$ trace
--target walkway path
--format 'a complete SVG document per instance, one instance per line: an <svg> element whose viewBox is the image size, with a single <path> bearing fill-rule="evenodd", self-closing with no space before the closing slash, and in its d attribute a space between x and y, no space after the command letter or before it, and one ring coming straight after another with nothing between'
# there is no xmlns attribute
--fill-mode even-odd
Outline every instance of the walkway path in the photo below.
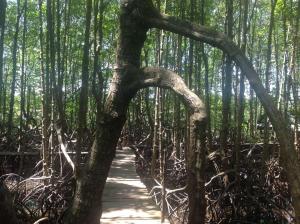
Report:
<svg viewBox="0 0 300 224"><path fill-rule="evenodd" d="M134 161L135 155L128 149L118 150L116 157L113 162L104 192L103 201L103 212L101 220L101 224L160 224L160 213L159 209L149 197L146 188L141 182L135 170Z"/></svg>

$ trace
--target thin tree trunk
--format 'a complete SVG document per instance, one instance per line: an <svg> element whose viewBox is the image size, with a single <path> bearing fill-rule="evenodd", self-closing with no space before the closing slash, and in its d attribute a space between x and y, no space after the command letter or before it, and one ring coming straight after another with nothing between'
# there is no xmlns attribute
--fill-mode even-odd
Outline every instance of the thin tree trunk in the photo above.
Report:
<svg viewBox="0 0 300 224"><path fill-rule="evenodd" d="M240 88L238 100L237 121L237 133L235 145L235 168L236 176L235 176L237 183L237 189L239 192L240 188L240 154L241 150L242 132L242 126L244 119L244 98L245 86L244 79L244 75L241 71L240 76ZM249 2L248 0L244 0L243 3L243 20L242 31L243 29L242 38L242 44L241 49L244 54L246 54L247 38L247 31L248 11Z"/></svg>
<svg viewBox="0 0 300 224"><path fill-rule="evenodd" d="M102 48L103 36L103 25L104 9L104 5L103 0L98 0L94 1L94 50L95 54L94 61L93 75L92 82L92 91L94 95L96 101L97 111L97 119L99 122L101 113L103 107L102 103L103 93L103 84L104 80L103 79L101 61L99 64L99 56L101 52ZM96 85L96 84L98 80L98 85ZM99 15L99 20L98 18Z"/></svg>
<svg viewBox="0 0 300 224"><path fill-rule="evenodd" d="M26 104L26 114L28 118L26 121L26 125L25 123L26 128L28 128L29 124L30 121L33 116L32 117L31 104L31 96L32 92L31 85L29 84L27 84L27 89ZM34 106L37 104L33 104Z"/></svg>
<svg viewBox="0 0 300 224"><path fill-rule="evenodd" d="M267 92L269 93L270 89L270 70L271 64L272 44L272 39L274 23L274 14L277 1L278 0L271 0L271 14L269 27L267 49L266 61L265 80L265 87ZM264 160L266 160L268 159L270 155L269 148L269 131L268 127L269 127L268 123L267 116L265 116L264 125Z"/></svg>
<svg viewBox="0 0 300 224"><path fill-rule="evenodd" d="M6 9L7 5L6 0L0 0L0 111L2 111L2 113L0 113L0 131L1 131L5 128L3 127L4 119L3 102L4 82L4 60L3 56L4 52L4 33L5 29L6 13Z"/></svg>
<svg viewBox="0 0 300 224"><path fill-rule="evenodd" d="M160 96L159 98L160 92L159 88L156 88L155 91L155 110L154 121L153 140L153 147L152 151L151 168L151 174L153 178L156 178L156 171L155 173L156 167L156 163L158 158L159 148L159 141L158 137L159 125L159 104Z"/></svg>
<svg viewBox="0 0 300 224"><path fill-rule="evenodd" d="M67 124L64 110L63 99L63 89L64 77L62 67L63 69L64 60L61 56L61 5L59 0L56 0L56 10L54 10L53 11L53 16L55 12L56 11L56 40L55 44L56 60L56 71L57 83L55 80L54 85L55 92L54 94L58 115L58 119L61 130L64 134L67 130ZM63 47L63 52L64 50L64 45ZM67 26L66 29L68 28Z"/></svg>
<svg viewBox="0 0 300 224"><path fill-rule="evenodd" d="M43 24L42 5L42 0L39 0L39 31L40 53L40 66L41 74L42 96L42 149L43 169L44 175L47 176L49 175L50 162L49 147L49 134L48 130L50 126L50 122L49 111L50 111L49 104L50 103L49 96L49 84L48 77L45 73L44 52L45 47L44 46L44 38L42 24Z"/></svg>
<svg viewBox="0 0 300 224"><path fill-rule="evenodd" d="M76 164L79 169L80 164L81 150L81 149L83 145L85 137L85 132L87 128L87 122L88 100L88 91L89 69L89 41L91 17L92 7L92 0L86 0L86 19L85 36L83 53L82 68L82 74L81 79L82 83L81 87L79 104L78 117L78 131L77 129L78 136L78 140L76 148Z"/></svg>
<svg viewBox="0 0 300 224"><path fill-rule="evenodd" d="M204 65L205 75L204 74L205 80L205 104L207 115L207 137L209 150L212 150L213 145L212 141L211 114L210 95L210 91L209 72L209 65L208 58L205 52L204 45L203 43L200 43L200 47ZM206 17L205 10L205 0L201 0L201 10L200 14L201 14L200 20L200 24L203 25L205 25L205 15ZM199 94L200 94L199 90L198 93Z"/></svg>
<svg viewBox="0 0 300 224"><path fill-rule="evenodd" d="M145 93L145 105L146 113L148 121L150 128L150 141L154 142L153 141L154 131L154 124L152 116L151 117L150 104L149 106L150 101L149 97L150 93L149 89L147 88L144 93ZM148 51L145 51L145 66L148 67Z"/></svg>
<svg viewBox="0 0 300 224"><path fill-rule="evenodd" d="M20 135L22 135L23 125L23 117L26 116L25 111L25 94L26 90L25 81L26 77L25 64L26 46L26 42L27 24L27 0L24 1L23 26L22 43L22 47L21 52L22 50L21 65L21 85L20 83L21 90L20 109Z"/></svg>
<svg viewBox="0 0 300 224"><path fill-rule="evenodd" d="M287 15L286 17L287 9L287 5L286 0L283 0L282 25L283 35L284 55L283 67L284 87L283 99L284 105L283 110L284 116L287 122L288 122L288 107L290 95L290 77L291 77L288 73L288 63L289 59L288 46L288 35L289 31L287 25ZM275 6L273 7L276 7L276 3L275 1Z"/></svg>
<svg viewBox="0 0 300 224"><path fill-rule="evenodd" d="M291 71L293 78L293 84L292 86L294 101L295 118L294 129L294 143L298 150L298 157L299 155L299 149L298 142L299 138L298 134L298 128L299 120L298 113L299 109L298 106L299 102L298 95L299 92L297 88L297 84L299 80L299 78L297 75L297 71L299 72L300 71L299 67L300 55L299 50L300 52L300 43L298 35L299 35L300 14L300 1L298 1L297 10L297 15L295 19L296 20L295 25L295 30L293 38L293 49L292 54Z"/></svg>
<svg viewBox="0 0 300 224"><path fill-rule="evenodd" d="M230 112L231 98L232 92L231 94L232 88L232 70L233 72L232 61L230 55L227 55L225 59L225 69L224 90L222 94L222 123L220 137L220 149L222 153L225 153L225 151L227 147L227 143L230 127L230 116L231 118ZM232 40L233 36L233 0L226 0L227 12L227 32L228 38Z"/></svg>
<svg viewBox="0 0 300 224"><path fill-rule="evenodd" d="M55 5L53 1L49 0L47 0L46 5L47 27L47 36L46 41L47 45L46 48L46 82L48 82L49 83L45 86L49 86L49 102L48 100L49 106L49 125L48 129L49 133L49 150L48 148L49 156L49 175L52 175L53 167L54 169L53 158L55 144L54 139L55 139L54 134L54 122L55 116L54 107L54 94L56 94L55 89L56 83L55 85L56 80L55 73L55 52L54 29L54 21L53 17Z"/></svg>
<svg viewBox="0 0 300 224"><path fill-rule="evenodd" d="M27 130L26 129L26 127L24 127L24 117L27 121L29 118L27 113L26 115L25 107L25 103L26 97L25 99L26 89L26 78L25 63L26 47L26 43L27 23L27 0L24 1L23 24L22 45L22 50L21 48L22 53L21 62L21 75L20 80L21 78L20 89L20 93L21 97L20 101L20 105L19 130L19 143L18 152L22 152L24 150L20 149L24 146L23 139L23 129ZM20 157L19 168L19 174L23 170L24 156L22 153ZM25 125L28 123L26 121Z"/></svg>
<svg viewBox="0 0 300 224"><path fill-rule="evenodd" d="M14 117L14 111L15 91L16 84L17 68L17 54L18 46L19 26L21 14L20 5L20 0L17 0L17 12L15 28L15 33L13 39L12 61L13 65L12 72L12 80L11 84L10 101L9 107L8 122L8 129L7 134L10 138L11 136L12 129L14 125L13 119Z"/></svg>
<svg viewBox="0 0 300 224"><path fill-rule="evenodd" d="M175 94L174 99L174 122L173 127L174 135L173 133L174 139L173 141L174 147L173 151L175 151L176 155L177 158L181 158L183 153L182 153L180 149L183 147L180 147L181 138L180 131L180 102L177 96ZM182 68L182 38L179 34L178 36L177 51L176 70L178 74L181 74Z"/></svg>

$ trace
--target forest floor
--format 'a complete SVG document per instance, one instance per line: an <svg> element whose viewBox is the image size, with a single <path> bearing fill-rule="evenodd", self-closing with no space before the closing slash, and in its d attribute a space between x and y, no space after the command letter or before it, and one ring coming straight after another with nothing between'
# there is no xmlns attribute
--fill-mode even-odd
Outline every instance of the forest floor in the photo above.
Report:
<svg viewBox="0 0 300 224"><path fill-rule="evenodd" d="M224 158L219 152L219 145L214 145L212 152L207 155L205 181L207 212L205 224L235 224L239 223L288 224L293 223L294 212L285 172L279 164L279 149L277 144L269 144L270 158L264 159L264 144L243 144L240 152L239 169L236 170L235 150L234 145L228 145ZM41 162L38 155L31 155L23 154L23 158L17 152L17 145L13 147L0 141L0 147L4 152L0 153L0 184L3 183L13 195L13 205L22 223L31 224L43 217L49 218L49 223L62 223L62 219L71 202L74 195L75 183L72 170L67 162L58 153L53 157L55 171L50 179L43 175ZM160 223L160 215L159 206L154 206L161 203L161 190L160 165L157 161L155 168L156 172L155 179L151 174L152 149L151 143L137 144L132 144L128 141L123 145L123 150L117 150L116 157L112 165L103 198L104 207L101 224ZM173 155L173 147L166 147L165 176L165 185L167 194L165 200L167 207L166 216L171 224L186 223L188 212L188 198L186 188L186 179L187 175L184 157L182 154L179 159ZM36 143L29 142L24 149L29 152L35 151L33 146L38 146L40 142ZM71 152L74 148L70 139L68 145ZM83 161L87 159L84 153ZM12 148L16 150L7 151Z"/></svg>
<svg viewBox="0 0 300 224"><path fill-rule="evenodd" d="M229 145L226 151L226 155L223 160L218 151L219 147L216 144L216 149L211 153L207 157L205 185L207 210L206 219L206 224L240 224L244 223L281 224L289 224L293 223L293 209L285 172L279 164L278 154L279 150L277 144L269 144L270 158L266 160L263 159L263 144L243 144L240 152L239 171L235 171L234 146ZM184 160L180 160L171 155L171 148L167 153L167 158L165 166L165 184L167 195L165 199L168 210L168 219L174 224L187 222L188 198L186 190L186 182L187 174ZM159 175L154 179L151 178L151 150L147 147L135 147L136 151L136 166L137 172L143 182L147 187L152 198L159 204L161 200L160 195L161 187Z"/></svg>
<svg viewBox="0 0 300 224"><path fill-rule="evenodd" d="M117 150L116 156L111 167L108 180L105 187L103 199L103 211L101 220L101 224L141 224L139 223L150 224L161 223L160 219L161 215L159 208L150 198L145 186L140 180L140 178L136 173L134 162L135 162L135 154L129 149Z"/></svg>

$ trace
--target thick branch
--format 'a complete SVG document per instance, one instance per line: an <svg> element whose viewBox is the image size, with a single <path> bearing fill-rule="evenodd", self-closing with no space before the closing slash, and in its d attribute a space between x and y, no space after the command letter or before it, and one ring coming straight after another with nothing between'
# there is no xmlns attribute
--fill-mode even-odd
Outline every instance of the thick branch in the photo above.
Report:
<svg viewBox="0 0 300 224"><path fill-rule="evenodd" d="M136 69L136 72L132 72L138 81L135 84L135 88L138 89L152 86L171 89L181 98L181 100L190 111L190 130L191 130L188 144L189 144L188 150L186 154L188 174L188 182L189 206L189 224L204 223L206 211L205 194L205 180L204 176L205 166L205 139L206 118L205 105L198 96L189 89L185 84L182 78L174 72L165 69L154 67L148 67L141 70Z"/></svg>
<svg viewBox="0 0 300 224"><path fill-rule="evenodd" d="M154 87L167 88L173 90L182 100L185 105L194 115L194 120L202 121L206 116L205 105L197 95L188 88L181 77L174 72L166 69L155 67L146 67L141 70L142 75L138 75L138 88Z"/></svg>

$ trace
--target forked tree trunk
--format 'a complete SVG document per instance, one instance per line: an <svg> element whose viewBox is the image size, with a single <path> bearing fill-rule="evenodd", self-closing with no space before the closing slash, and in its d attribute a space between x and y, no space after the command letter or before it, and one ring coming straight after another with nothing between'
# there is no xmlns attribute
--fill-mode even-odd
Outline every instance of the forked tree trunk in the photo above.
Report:
<svg viewBox="0 0 300 224"><path fill-rule="evenodd" d="M141 21L134 18L133 14L137 13L131 2L121 1L120 30L119 44L117 52L117 59L113 78L109 93L103 109L103 113L96 130L96 138L91 150L91 155L84 174L78 177L77 182L77 186L74 200L70 211L66 217L64 223L75 224L98 224L100 219L102 207L101 208L102 194L104 187L112 161L115 155L115 150L121 131L126 119L126 113L130 101L137 91L129 88L131 84L135 79L131 74L131 68L140 67L140 58L141 52L146 36L147 29ZM143 6L147 7L147 3Z"/></svg>
<svg viewBox="0 0 300 224"><path fill-rule="evenodd" d="M155 10L150 0L121 0L120 30L119 44L114 75L101 120L97 128L96 139L93 145L90 159L87 165L85 174L78 178L76 192L73 204L64 223L81 224L90 224L99 223L102 193L115 152L116 145L126 118L126 113L130 101L140 88L151 86L171 88L181 96L187 105L191 107L191 121L193 129L204 127L205 119L204 104L197 98L193 97L193 95L184 84L174 73L160 69L147 68L143 70L139 69L140 55L146 36L147 30L152 27L168 30L215 46L226 52L236 63L248 79L266 110L276 132L281 146L281 156L283 165L286 170L293 198L293 203L296 214L296 223L300 224L300 170L290 132L271 98L267 93L251 64L239 48L224 35L204 26L199 26L168 16L161 14ZM190 201L190 209L195 208L189 211L194 216L190 223L204 223L205 210L203 169L205 155L196 136L191 131L191 151L189 159L189 194L193 196ZM203 133L202 130L196 133ZM191 185L192 182L197 184Z"/></svg>
<svg viewBox="0 0 300 224"><path fill-rule="evenodd" d="M121 29L118 52L117 53L117 62L113 79L109 94L103 112L102 118L97 127L96 139L93 145L90 159L88 163L84 174L77 179L77 187L73 204L68 215L65 219L65 223L80 224L87 224L99 223L99 219L101 214L101 202L102 194L111 163L114 157L116 145L126 118L126 112L130 101L139 89L149 86L154 86L172 88L185 100L186 105L193 105L191 116L191 126L195 128L194 133L191 138L192 145L191 149L195 150L196 146L196 128L200 125L199 120L203 120L205 116L204 109L204 105L195 94L193 95L184 84L180 77L172 73L165 72L165 77L163 72L159 70L139 70L140 55L143 44L146 38L147 27L136 18L136 12L131 4L123 2L121 5L121 14L120 21ZM189 152L191 164L196 164L196 159L205 153L198 152L198 156L196 158ZM196 188L196 179L197 173L195 169L189 180L193 181L193 188ZM150 3L141 5L144 12L148 11L154 7ZM201 190L203 190L204 184L204 179L200 178L202 186ZM202 194L198 194L204 202L204 190ZM204 163L198 162L199 169ZM198 204L205 205L205 203L196 203ZM195 167L194 165L188 167Z"/></svg>

